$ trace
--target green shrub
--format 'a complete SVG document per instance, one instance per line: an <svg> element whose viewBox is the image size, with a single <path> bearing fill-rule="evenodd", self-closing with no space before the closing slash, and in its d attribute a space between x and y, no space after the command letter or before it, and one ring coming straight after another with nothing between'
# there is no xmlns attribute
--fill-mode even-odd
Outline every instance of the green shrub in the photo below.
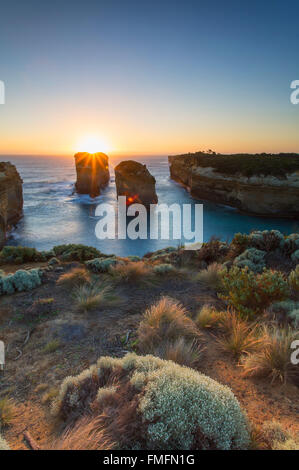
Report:
<svg viewBox="0 0 299 470"><path fill-rule="evenodd" d="M31 290L41 285L41 275L42 273L40 269L32 269L28 270L18 270L13 274L9 274L5 276L0 277L0 295L7 294L12 294L17 291L19 292Z"/></svg>
<svg viewBox="0 0 299 470"><path fill-rule="evenodd" d="M299 326L299 301L285 300L287 301L275 302L269 306L268 312L273 316L280 322L290 321L295 327Z"/></svg>
<svg viewBox="0 0 299 470"><path fill-rule="evenodd" d="M252 232L249 236L249 246L268 252L273 251L281 246L282 241L284 240L284 236L277 230L267 230L263 231L256 231Z"/></svg>
<svg viewBox="0 0 299 470"><path fill-rule="evenodd" d="M32 262L41 262L46 261L53 256L53 252L49 251L50 252L39 252L34 248L18 246L5 246L2 250L0 254L0 264L22 264Z"/></svg>
<svg viewBox="0 0 299 470"><path fill-rule="evenodd" d="M264 251L259 250L255 248L248 248L242 253L237 257L236 257L234 261L234 265L238 266L240 268L248 267L248 269L254 272L262 272L265 267L266 267L265 258L266 252Z"/></svg>
<svg viewBox="0 0 299 470"><path fill-rule="evenodd" d="M53 250L56 256L60 257L63 261L78 261L82 262L103 256L100 251L93 247L87 246L80 244L69 244L65 245L54 246Z"/></svg>
<svg viewBox="0 0 299 470"><path fill-rule="evenodd" d="M291 258L294 263L298 263L299 265L299 249L295 251L291 256Z"/></svg>
<svg viewBox="0 0 299 470"><path fill-rule="evenodd" d="M228 302L229 306L233 307L241 314L247 316L253 316L262 313L272 302L283 300L287 298L289 294L289 289L288 284L282 273L275 271L265 269L261 274L255 274L246 267L242 269L235 266L228 270L222 270L222 283L225 291L225 295L220 295L220 297Z"/></svg>
<svg viewBox="0 0 299 470"><path fill-rule="evenodd" d="M299 294L299 264L298 264L295 269L290 274L288 279L290 287L294 293Z"/></svg>
<svg viewBox="0 0 299 470"><path fill-rule="evenodd" d="M87 268L96 273L100 273L110 272L110 269L120 263L120 264L124 264L124 263L116 258L112 257L106 258L101 257L103 258L96 258L85 262Z"/></svg>
<svg viewBox="0 0 299 470"><path fill-rule="evenodd" d="M250 445L249 432L247 420L231 390L206 376L186 367L182 367L171 361L162 360L153 356L139 356L130 353L120 360L102 356L96 364L76 377L68 377L62 384L58 398L54 401L53 412L64 420L76 419L83 413L88 414L92 409L100 389L109 387L107 410L105 410L105 397L102 397L102 414L98 415L97 426L101 427L102 438L108 438L117 443L117 448L136 449L174 450L205 449L245 449Z"/></svg>

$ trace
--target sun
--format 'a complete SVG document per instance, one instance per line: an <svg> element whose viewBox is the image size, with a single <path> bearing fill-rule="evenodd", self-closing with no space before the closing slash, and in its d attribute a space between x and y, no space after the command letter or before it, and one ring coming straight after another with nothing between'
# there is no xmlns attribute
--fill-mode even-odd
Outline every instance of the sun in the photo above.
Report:
<svg viewBox="0 0 299 470"><path fill-rule="evenodd" d="M107 153L109 150L109 145L102 139L96 136L83 136L79 141L77 145L77 152L84 152L93 153L100 152Z"/></svg>

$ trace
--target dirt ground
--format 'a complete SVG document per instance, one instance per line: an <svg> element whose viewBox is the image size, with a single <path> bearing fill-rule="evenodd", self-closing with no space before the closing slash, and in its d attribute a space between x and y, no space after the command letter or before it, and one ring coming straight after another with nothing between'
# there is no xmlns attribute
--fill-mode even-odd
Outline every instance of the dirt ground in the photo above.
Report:
<svg viewBox="0 0 299 470"><path fill-rule="evenodd" d="M117 292L123 300L123 305L103 310L96 310L91 313L79 313L74 307L70 290L56 284L57 279L62 273L71 269L77 263L71 263L60 266L47 274L45 283L34 291L5 296L0 299L0 339L6 343L6 367L0 378L0 400L4 397L9 397L13 405L13 413L9 424L1 431L13 449L28 449L28 444L24 438L24 434L27 430L41 448L47 445L60 431L50 413L50 404L57 391L62 380L67 376L76 375L91 365L102 355L111 355L120 357L132 350L137 328L143 313L151 304L164 295L178 299L189 310L191 317L205 302L222 307L214 292L188 278L177 279L161 278L161 282L152 286L130 287L119 286ZM288 430L299 432L299 389L292 385L284 386L277 384L271 384L266 380L246 378L242 377L241 368L231 357L223 354L217 347L216 340L212 333L204 333L206 352L199 371L230 387L240 402L253 424L260 425L267 420L276 419ZM41 311L35 308L35 302L41 299L49 299ZM4 271L9 271L11 267L4 267Z"/></svg>

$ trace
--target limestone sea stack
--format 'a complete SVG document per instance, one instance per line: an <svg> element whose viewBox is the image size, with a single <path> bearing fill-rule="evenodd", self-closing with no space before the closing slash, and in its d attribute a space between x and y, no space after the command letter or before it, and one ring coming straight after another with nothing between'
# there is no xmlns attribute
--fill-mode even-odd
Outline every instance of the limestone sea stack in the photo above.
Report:
<svg viewBox="0 0 299 470"><path fill-rule="evenodd" d="M2 248L5 242L8 231L19 221L22 216L23 210L23 199L22 180L15 166L8 162L0 162L0 248Z"/></svg>
<svg viewBox="0 0 299 470"><path fill-rule="evenodd" d="M101 193L101 189L105 187L108 184L110 177L108 161L108 157L106 154L99 152L92 154L85 152L80 152L75 155L75 160L77 176L77 180L75 186L77 192L81 194L88 194L92 197L98 197Z"/></svg>
<svg viewBox="0 0 299 470"><path fill-rule="evenodd" d="M117 192L117 196L127 196L127 204L137 203L142 204L147 207L151 204L156 204L158 200L155 188L156 179L151 175L146 166L138 162L131 160L120 162L115 168L115 179Z"/></svg>
<svg viewBox="0 0 299 470"><path fill-rule="evenodd" d="M232 155L199 152L192 154L169 156L170 172L171 178L185 186L193 196L203 200L207 200L235 207L244 212L264 216L272 216L294 218L299 218L299 154L236 154Z"/></svg>

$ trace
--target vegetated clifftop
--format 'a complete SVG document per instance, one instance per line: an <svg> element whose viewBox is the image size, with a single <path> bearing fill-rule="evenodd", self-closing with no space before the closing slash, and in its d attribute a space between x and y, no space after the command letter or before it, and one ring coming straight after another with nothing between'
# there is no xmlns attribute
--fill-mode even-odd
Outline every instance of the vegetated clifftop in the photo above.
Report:
<svg viewBox="0 0 299 470"><path fill-rule="evenodd" d="M196 153L173 156L169 156L170 172L171 178L187 187L190 191L192 196L235 207L242 211L258 215L296 218L299 217L299 154L258 154L254 155L242 154L225 155L212 153L198 152Z"/></svg>
<svg viewBox="0 0 299 470"><path fill-rule="evenodd" d="M77 192L81 194L89 194L92 198L101 194L101 189L108 184L110 177L108 162L108 157L106 154L99 152L92 154L85 152L80 152L75 155L75 161L76 165L77 179L75 187Z"/></svg>
<svg viewBox="0 0 299 470"><path fill-rule="evenodd" d="M138 203L147 206L151 204L156 204L158 200L155 188L156 179L151 175L146 166L138 162L131 160L121 162L115 168L115 179L117 192L117 196L127 196L127 204Z"/></svg>
<svg viewBox="0 0 299 470"><path fill-rule="evenodd" d="M9 162L0 162L0 247L2 248L5 242L7 233L10 228L19 221L22 215L23 207L23 201L22 180L15 166Z"/></svg>

